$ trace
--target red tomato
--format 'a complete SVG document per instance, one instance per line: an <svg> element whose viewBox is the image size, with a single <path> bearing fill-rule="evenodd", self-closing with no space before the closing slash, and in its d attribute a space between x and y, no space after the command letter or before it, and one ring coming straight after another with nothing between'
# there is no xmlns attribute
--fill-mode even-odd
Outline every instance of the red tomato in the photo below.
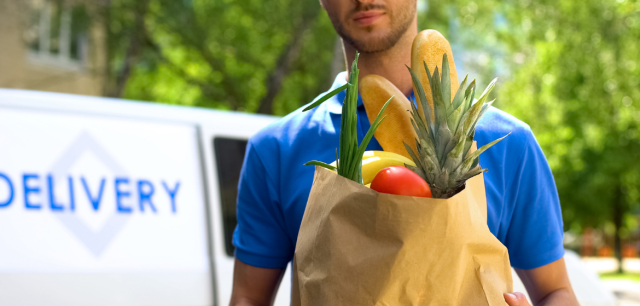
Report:
<svg viewBox="0 0 640 306"><path fill-rule="evenodd" d="M381 193L385 193L399 195L419 197L427 197L431 198L432 194L429 185L418 175L412 171L402 166L392 166L383 169L377 173L372 182L370 188Z"/></svg>

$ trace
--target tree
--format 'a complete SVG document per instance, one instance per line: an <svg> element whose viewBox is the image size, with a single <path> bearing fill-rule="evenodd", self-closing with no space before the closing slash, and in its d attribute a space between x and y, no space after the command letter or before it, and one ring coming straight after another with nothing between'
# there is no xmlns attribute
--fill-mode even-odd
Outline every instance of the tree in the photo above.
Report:
<svg viewBox="0 0 640 306"><path fill-rule="evenodd" d="M308 102L326 86L330 71L321 67L330 65L335 37L328 18L322 11L318 1L312 0L233 1L111 0L106 8L111 46L110 66L113 71L110 95L151 101L271 114L285 114Z"/></svg>
<svg viewBox="0 0 640 306"><path fill-rule="evenodd" d="M99 4L98 8L94 13L99 19L103 25L107 44L105 70L105 78L104 95L111 97L122 97L128 81L146 46L145 42L146 24L145 19L148 13L150 1L146 0L135 1L131 0L102 0Z"/></svg>
<svg viewBox="0 0 640 306"><path fill-rule="evenodd" d="M550 163L560 195L566 229L579 232L587 226L601 226L611 222L615 228L615 255L621 261L621 240L627 234L626 221L637 210L640 190L640 135L638 129L640 118L640 91L637 86L640 79L640 57L638 53L640 29L640 2L627 0L598 0L570 1L544 0L536 1L524 0L505 2L490 0L455 1L448 7L433 7L437 11L427 13L434 16L449 16L445 29L450 30L459 24L468 33L475 34L462 39L465 45L478 48L501 47L507 51L502 59L511 74L500 86L498 105L529 124L536 135ZM486 70L494 74L493 68L489 64Z"/></svg>
<svg viewBox="0 0 640 306"><path fill-rule="evenodd" d="M530 26L521 41L530 42L530 60L519 68L511 81L505 85L501 97L505 101L515 101L507 108L526 121L534 128L554 170L563 206L564 219L568 227L599 226L612 221L615 227L615 254L621 264L621 239L625 234L625 220L638 204L640 161L640 136L638 132L640 91L638 87L640 58L637 53L640 15L636 1L586 0L581 2L565 1L541 1L521 4L513 15Z"/></svg>
<svg viewBox="0 0 640 306"><path fill-rule="evenodd" d="M640 3L636 0L516 0L512 1L478 0L421 1L419 20L420 28L434 28L445 34L463 57L456 59L471 76L480 78L480 87L496 75L501 76L497 106L510 112L530 125L545 153L553 170L560 196L566 229L578 233L587 226L599 227L611 223L615 229L615 248L617 257L621 259L621 244L631 223L627 222L640 202L640 135L638 131L640 91L640 58L638 54L640 27ZM129 98L169 103L284 115L304 104L329 86L337 38L329 20L315 0L230 1L176 0L102 0L105 4L109 41L112 93Z"/></svg>

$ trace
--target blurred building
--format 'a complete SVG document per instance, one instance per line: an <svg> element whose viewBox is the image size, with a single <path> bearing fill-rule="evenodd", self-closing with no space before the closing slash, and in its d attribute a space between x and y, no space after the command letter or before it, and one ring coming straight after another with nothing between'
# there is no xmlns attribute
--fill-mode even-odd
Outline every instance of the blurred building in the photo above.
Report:
<svg viewBox="0 0 640 306"><path fill-rule="evenodd" d="M89 14L98 10L97 1L81 0L0 0L0 88L14 88L91 95L102 95L105 57L105 38L98 18L89 18L100 14Z"/></svg>

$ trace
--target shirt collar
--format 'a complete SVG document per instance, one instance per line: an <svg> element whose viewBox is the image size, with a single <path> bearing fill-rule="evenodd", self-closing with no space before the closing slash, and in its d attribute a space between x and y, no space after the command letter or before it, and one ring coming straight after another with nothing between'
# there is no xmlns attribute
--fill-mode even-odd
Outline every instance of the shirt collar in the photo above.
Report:
<svg viewBox="0 0 640 306"><path fill-rule="evenodd" d="M326 101L327 105L328 111L333 114L341 114L343 102L346 96L346 89ZM330 92L346 84L347 82L348 73L345 70L337 75L335 80L328 92ZM410 102L416 103L415 98L413 92L408 97ZM358 99L357 106L360 107L364 104L360 95L358 95Z"/></svg>

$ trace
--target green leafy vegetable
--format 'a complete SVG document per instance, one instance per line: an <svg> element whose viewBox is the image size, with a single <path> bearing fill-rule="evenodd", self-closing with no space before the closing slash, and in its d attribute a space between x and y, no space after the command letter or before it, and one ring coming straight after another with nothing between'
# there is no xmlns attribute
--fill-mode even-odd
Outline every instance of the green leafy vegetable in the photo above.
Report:
<svg viewBox="0 0 640 306"><path fill-rule="evenodd" d="M359 146L358 144L357 133L357 111L358 89L358 80L359 72L357 64L359 53L356 53L356 57L353 63L348 83L341 87L327 94L303 110L307 111L316 107L333 96L346 89L347 90L345 99L343 103L341 123L340 137L337 166L335 167L319 161L310 161L304 165L315 165L324 167L330 170L336 171L340 175L356 182L362 184L362 158L367 146L384 118L382 115L393 97L388 100L382 108Z"/></svg>

